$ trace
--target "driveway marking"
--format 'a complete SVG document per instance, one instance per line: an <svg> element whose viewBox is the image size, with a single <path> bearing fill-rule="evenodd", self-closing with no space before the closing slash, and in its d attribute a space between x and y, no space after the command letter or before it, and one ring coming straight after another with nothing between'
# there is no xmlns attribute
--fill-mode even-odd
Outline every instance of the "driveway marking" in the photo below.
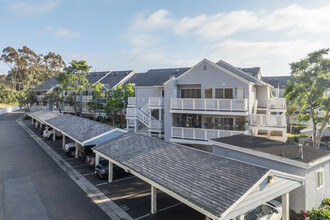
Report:
<svg viewBox="0 0 330 220"><path fill-rule="evenodd" d="M172 205L164 208L157 211L158 212L164 211L171 208L181 205L183 203L178 203L173 205Z"/></svg>
<svg viewBox="0 0 330 220"><path fill-rule="evenodd" d="M113 181L114 182L118 182L129 179L134 178L138 178L135 176L132 176L128 177L120 179Z"/></svg>
<svg viewBox="0 0 330 220"><path fill-rule="evenodd" d="M142 219L149 216L150 214L149 212L148 214L141 216L137 218L134 219L136 220Z"/></svg>
<svg viewBox="0 0 330 220"><path fill-rule="evenodd" d="M66 161L71 160L77 159L73 157L71 158L65 159Z"/></svg>
<svg viewBox="0 0 330 220"><path fill-rule="evenodd" d="M87 164L81 164L79 165L73 165L72 167L76 168L77 167L85 166Z"/></svg>
<svg viewBox="0 0 330 220"><path fill-rule="evenodd" d="M86 176L94 174L94 172L90 172L92 173L83 174L83 176Z"/></svg>
<svg viewBox="0 0 330 220"><path fill-rule="evenodd" d="M104 183L97 184L94 186L100 186L108 184L108 182L104 182Z"/></svg>
<svg viewBox="0 0 330 220"><path fill-rule="evenodd" d="M76 170L65 160L59 155L47 144L40 138L35 135L33 131L29 128L21 121L23 117L16 120L19 125L30 135L33 137L33 138L40 146L67 174L93 201L95 203L113 220L123 220L121 219L130 220L134 219L130 216L117 205L96 187L92 184L81 174Z"/></svg>
<svg viewBox="0 0 330 220"><path fill-rule="evenodd" d="M123 196L113 197L110 199L115 200L122 199L131 197L135 195L142 194L148 192L149 192L148 195L150 193L150 189L145 190L141 191L135 193Z"/></svg>

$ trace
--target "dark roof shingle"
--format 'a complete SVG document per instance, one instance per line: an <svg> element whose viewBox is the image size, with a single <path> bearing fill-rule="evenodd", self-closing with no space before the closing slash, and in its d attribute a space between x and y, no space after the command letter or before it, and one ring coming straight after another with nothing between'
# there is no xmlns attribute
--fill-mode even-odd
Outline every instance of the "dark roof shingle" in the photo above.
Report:
<svg viewBox="0 0 330 220"><path fill-rule="evenodd" d="M267 83L271 85L276 88L284 89L286 85L288 80L292 82L294 82L296 81L293 77L289 76L272 76L268 77L262 77L262 80Z"/></svg>
<svg viewBox="0 0 330 220"><path fill-rule="evenodd" d="M100 82L106 89L110 89L112 88L120 82L127 76L131 73L132 73L133 70L129 70L125 71L113 71L101 80Z"/></svg>
<svg viewBox="0 0 330 220"><path fill-rule="evenodd" d="M47 91L51 89L55 86L58 85L58 81L56 80L56 76L53 77L40 84L31 90L36 91Z"/></svg>
<svg viewBox="0 0 330 220"><path fill-rule="evenodd" d="M259 180L269 171L269 169L234 160L224 157L183 146L167 142L162 140L141 135L131 132L129 132L110 141L93 148L93 149L151 180L171 191L183 198L201 207L214 214L219 216L244 194Z"/></svg>

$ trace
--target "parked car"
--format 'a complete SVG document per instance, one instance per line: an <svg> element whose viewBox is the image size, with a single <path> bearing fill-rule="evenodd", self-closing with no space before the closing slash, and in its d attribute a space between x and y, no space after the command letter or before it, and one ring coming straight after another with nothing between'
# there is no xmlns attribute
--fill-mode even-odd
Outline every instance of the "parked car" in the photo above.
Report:
<svg viewBox="0 0 330 220"><path fill-rule="evenodd" d="M95 153L92 153L86 156L85 164L86 163L91 167L94 169L95 167ZM105 160L107 160L100 156L99 159L99 163Z"/></svg>
<svg viewBox="0 0 330 220"><path fill-rule="evenodd" d="M53 128L47 127L43 130L43 137L51 139L53 138ZM56 137L61 137L62 135L61 133L55 130L55 133Z"/></svg>
<svg viewBox="0 0 330 220"><path fill-rule="evenodd" d="M81 147L78 153L78 157L83 161L85 161L87 156L88 155L93 154L93 150L91 148L95 146L96 145L93 145L89 146L85 146Z"/></svg>
<svg viewBox="0 0 330 220"><path fill-rule="evenodd" d="M100 178L105 179L108 177L109 167L109 162L106 160L102 160L95 168L95 175ZM113 167L113 177L119 176L125 174L125 170L121 168L114 164Z"/></svg>
<svg viewBox="0 0 330 220"><path fill-rule="evenodd" d="M245 214L245 220L281 220L282 218L282 204L279 202L275 200L271 200L271 201L259 206L256 208L252 210L251 210Z"/></svg>
<svg viewBox="0 0 330 220"><path fill-rule="evenodd" d="M76 149L75 144L75 142L71 142L66 144L65 144L63 148L64 151L70 155L70 156L75 157L75 147Z"/></svg>

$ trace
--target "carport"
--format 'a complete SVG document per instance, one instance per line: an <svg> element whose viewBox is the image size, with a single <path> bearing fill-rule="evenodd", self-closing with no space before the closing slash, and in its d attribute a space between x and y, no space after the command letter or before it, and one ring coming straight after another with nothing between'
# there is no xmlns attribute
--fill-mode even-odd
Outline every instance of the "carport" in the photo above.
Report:
<svg viewBox="0 0 330 220"><path fill-rule="evenodd" d="M34 120L39 121L54 129L53 130L55 135L55 130L62 133L63 137L62 148L65 144L65 138L68 137L74 141L76 145L76 150L75 154L77 159L80 146L85 146L101 144L127 132L126 130L121 129L98 122L94 121L84 118L67 114L60 114L47 110L38 110L31 112L27 113L32 119L32 124Z"/></svg>
<svg viewBox="0 0 330 220"><path fill-rule="evenodd" d="M31 111L26 113L27 115L31 117L32 123L33 126L35 124L36 127L40 126L40 128L44 125L46 124L46 120L54 118L60 116L61 114L53 112L48 110L39 109L37 110ZM53 140L55 140L56 136L54 134L53 136Z"/></svg>
<svg viewBox="0 0 330 220"><path fill-rule="evenodd" d="M282 197L283 220L289 220L289 192L303 185L304 183L304 178L235 160L225 157L198 150L130 132L128 132L112 140L99 145L93 148L97 157L102 156L109 161L109 182L113 181L112 175L113 163L131 173L151 185L151 214L157 213L157 190L160 190L201 213L211 219L227 220L236 218L244 219L244 213L277 197Z"/></svg>

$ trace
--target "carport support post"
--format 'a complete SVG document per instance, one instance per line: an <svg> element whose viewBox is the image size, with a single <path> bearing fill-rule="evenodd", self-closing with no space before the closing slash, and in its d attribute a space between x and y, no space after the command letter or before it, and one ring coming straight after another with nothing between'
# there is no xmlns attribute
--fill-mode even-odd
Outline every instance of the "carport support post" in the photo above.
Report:
<svg viewBox="0 0 330 220"><path fill-rule="evenodd" d="M66 135L62 134L63 139L62 140L62 148L64 148L65 144L65 136Z"/></svg>
<svg viewBox="0 0 330 220"><path fill-rule="evenodd" d="M282 220L289 220L289 193L286 193L282 195Z"/></svg>
<svg viewBox="0 0 330 220"><path fill-rule="evenodd" d="M57 140L56 139L56 133L54 127L53 129L53 141Z"/></svg>
<svg viewBox="0 0 330 220"><path fill-rule="evenodd" d="M99 153L96 152L95 155L95 165L96 167L99 163L99 155L100 157Z"/></svg>
<svg viewBox="0 0 330 220"><path fill-rule="evenodd" d="M76 141L75 144L75 158L78 158L79 145Z"/></svg>
<svg viewBox="0 0 330 220"><path fill-rule="evenodd" d="M157 188L153 186L151 186L151 213L153 214L157 213Z"/></svg>
<svg viewBox="0 0 330 220"><path fill-rule="evenodd" d="M109 171L108 176L108 182L111 182L109 183L113 182L113 163L109 161L109 169L108 173Z"/></svg>
<svg viewBox="0 0 330 220"><path fill-rule="evenodd" d="M32 118L31 117L32 125L34 124L34 119Z"/></svg>

